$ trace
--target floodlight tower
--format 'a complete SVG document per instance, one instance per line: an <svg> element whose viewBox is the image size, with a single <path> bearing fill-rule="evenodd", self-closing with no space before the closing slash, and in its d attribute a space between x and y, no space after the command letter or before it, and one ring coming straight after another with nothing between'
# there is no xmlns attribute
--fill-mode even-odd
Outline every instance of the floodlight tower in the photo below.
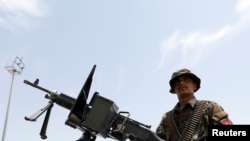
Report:
<svg viewBox="0 0 250 141"><path fill-rule="evenodd" d="M9 96L7 108L5 120L3 132L2 139L2 141L5 141L5 136L7 127L9 112L11 99L13 84L14 80L14 76L16 75L20 75L22 71L24 68L24 63L22 62L22 58L16 57L12 65L13 66L5 66L5 68L12 76L11 86Z"/></svg>

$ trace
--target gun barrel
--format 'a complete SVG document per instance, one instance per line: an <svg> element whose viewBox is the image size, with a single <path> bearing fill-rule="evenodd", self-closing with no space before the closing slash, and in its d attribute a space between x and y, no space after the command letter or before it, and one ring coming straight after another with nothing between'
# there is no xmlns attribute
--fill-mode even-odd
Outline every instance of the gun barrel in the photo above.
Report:
<svg viewBox="0 0 250 141"><path fill-rule="evenodd" d="M48 93L51 94L52 92L46 89L35 84L30 82L31 81L25 80L24 79L24 83L28 85L32 86L39 89Z"/></svg>
<svg viewBox="0 0 250 141"><path fill-rule="evenodd" d="M50 94L45 97L53 101L57 104L69 110L71 109L74 104L76 100L76 99L73 98L65 94L61 93L62 94L57 94L42 87L27 80L24 80L24 83L31 86L39 89L48 93L48 94Z"/></svg>
<svg viewBox="0 0 250 141"><path fill-rule="evenodd" d="M58 96L55 100L55 103L69 110L72 108L76 100L76 99L73 98L65 94L62 93L59 95Z"/></svg>

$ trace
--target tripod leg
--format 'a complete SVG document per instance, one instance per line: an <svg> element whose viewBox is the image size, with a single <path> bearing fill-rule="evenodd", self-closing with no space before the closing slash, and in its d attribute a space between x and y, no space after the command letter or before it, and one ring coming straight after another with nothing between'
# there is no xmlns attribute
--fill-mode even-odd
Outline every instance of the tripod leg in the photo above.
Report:
<svg viewBox="0 0 250 141"><path fill-rule="evenodd" d="M53 107L53 103L52 102L46 113L44 121L40 132L40 135L42 139L46 139L47 138L46 133L47 127L49 120L50 115L52 107Z"/></svg>
<svg viewBox="0 0 250 141"><path fill-rule="evenodd" d="M31 116L30 117L26 117L25 115L25 120L32 121L36 121L36 119L42 115L47 109L48 111L48 107L49 109L53 103L51 102L43 108L39 110Z"/></svg>

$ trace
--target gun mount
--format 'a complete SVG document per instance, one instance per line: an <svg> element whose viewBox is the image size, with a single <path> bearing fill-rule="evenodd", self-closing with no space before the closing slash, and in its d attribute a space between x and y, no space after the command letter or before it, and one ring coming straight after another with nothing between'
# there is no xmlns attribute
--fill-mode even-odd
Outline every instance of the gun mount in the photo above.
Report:
<svg viewBox="0 0 250 141"><path fill-rule="evenodd" d="M82 136L76 141L95 141L97 136L100 136L104 138L111 138L115 140L122 141L128 140L135 141L163 141L150 130L151 126L139 122L129 118L130 114L129 112L120 111L117 105L113 101L102 96L97 92L94 93L89 103L87 101L92 81L92 79L96 66L94 65L83 86L77 98L73 98L63 93L59 94L55 92L48 90L38 85L40 79L36 79L34 83L24 79L24 83L31 86L39 89L47 93L44 97L50 100L47 105L29 117L25 116L25 120L30 121L34 121L38 118L45 112L46 113L42 127L40 132L40 136L43 140L47 138L46 131L49 120L50 114L54 103L71 111L70 112L66 121L65 120L65 124L73 128L79 129L82 133Z"/></svg>

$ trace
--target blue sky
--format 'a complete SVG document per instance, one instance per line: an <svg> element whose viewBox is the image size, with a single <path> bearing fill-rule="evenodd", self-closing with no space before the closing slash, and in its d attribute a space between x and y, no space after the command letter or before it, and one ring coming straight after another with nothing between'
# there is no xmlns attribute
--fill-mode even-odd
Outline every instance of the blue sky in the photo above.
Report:
<svg viewBox="0 0 250 141"><path fill-rule="evenodd" d="M110 0L83 1L35 0L0 0L0 61L2 68L0 72L0 92L1 96L0 103L1 114L0 119L0 130L2 134L11 82L11 75L4 66L11 66L16 56L22 57L25 67L20 75L15 75L6 137L7 141L22 140L30 141L41 140L39 134L44 115L35 122L24 121L24 116L29 116L47 104L48 100L44 98L45 93L23 83L23 80L35 81L36 77L40 79L40 86L76 97L93 65L97 65L89 97L96 91L105 97L114 101L118 106L120 111L129 111L132 119L151 125L154 132L164 112L172 109L177 101L176 95L170 94L168 82L173 71L183 68L189 68L201 78L201 88L196 94L197 99L206 99L216 101L228 112L230 117L235 124L250 124L250 114L247 109L250 105L249 100L249 92L250 69L249 62L250 4L249 0L238 0L232 1L224 0L196 1L198 0L180 1L148 0L128 0L124 1ZM64 124L70 111L55 105L52 112L47 131L48 141L63 140L76 140L81 136L81 132ZM98 137L98 141L111 140Z"/></svg>

